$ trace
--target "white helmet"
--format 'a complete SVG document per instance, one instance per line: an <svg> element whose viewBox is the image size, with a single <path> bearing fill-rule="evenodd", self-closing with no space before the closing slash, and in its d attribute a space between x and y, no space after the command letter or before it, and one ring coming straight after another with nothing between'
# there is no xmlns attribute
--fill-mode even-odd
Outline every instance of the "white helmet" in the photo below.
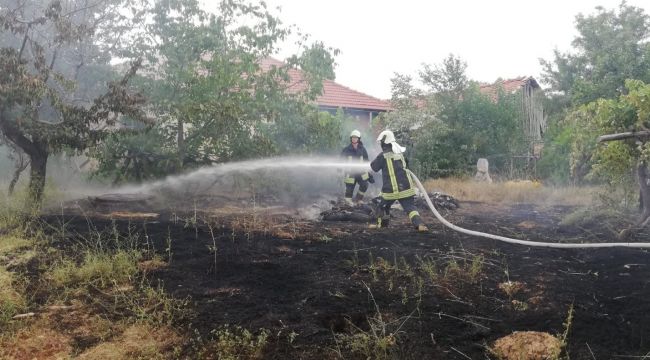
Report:
<svg viewBox="0 0 650 360"><path fill-rule="evenodd" d="M350 135L350 137L354 137L361 138L361 135L360 131L356 130L353 130Z"/></svg>
<svg viewBox="0 0 650 360"><path fill-rule="evenodd" d="M396 140L395 136L393 132L389 130L383 130L379 135L377 139L377 142L382 142L386 144L390 144L392 148L392 151L396 154L400 154L406 151L406 148L403 147L398 144Z"/></svg>
<svg viewBox="0 0 650 360"><path fill-rule="evenodd" d="M396 142L396 140L393 132L389 130L383 130L379 135L377 139L377 142L382 142L382 141L387 144L390 144Z"/></svg>

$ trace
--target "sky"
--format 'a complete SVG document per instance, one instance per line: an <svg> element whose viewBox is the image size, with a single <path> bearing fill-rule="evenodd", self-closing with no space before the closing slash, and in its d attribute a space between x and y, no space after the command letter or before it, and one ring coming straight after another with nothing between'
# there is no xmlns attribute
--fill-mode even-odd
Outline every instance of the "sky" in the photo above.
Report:
<svg viewBox="0 0 650 360"><path fill-rule="evenodd" d="M492 82L498 78L512 78L520 76L539 76L541 69L539 58L552 59L553 49L568 51L575 34L575 17L578 13L592 14L599 5L611 10L619 6L620 0L553 0L539 1L517 0L420 0L387 1L383 0L265 0L269 8L281 7L279 16L285 24L295 24L304 32L311 34L313 40L319 40L342 51L336 59L336 82L354 89L384 99L390 98L390 80L395 72L416 76L423 63L438 64L452 52L467 62L467 74L471 79L483 82ZM650 0L628 0L627 4L643 8L650 14ZM276 56L282 59L294 53L296 48L287 43Z"/></svg>

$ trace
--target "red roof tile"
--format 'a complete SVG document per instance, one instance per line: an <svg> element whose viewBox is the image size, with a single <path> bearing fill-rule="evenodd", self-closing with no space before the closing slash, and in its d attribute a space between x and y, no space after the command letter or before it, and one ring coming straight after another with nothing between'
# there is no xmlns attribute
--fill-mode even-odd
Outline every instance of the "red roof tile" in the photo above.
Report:
<svg viewBox="0 0 650 360"><path fill-rule="evenodd" d="M482 93L490 96L491 98L496 99L498 89L502 86L504 93L512 93L518 90L524 86L529 82L532 82L533 87L540 87L536 80L532 77L526 77L524 76L513 79L502 80L498 80L492 84L481 84L479 89Z"/></svg>
<svg viewBox="0 0 650 360"><path fill-rule="evenodd" d="M339 84L331 80L324 80L323 85L323 93L314 101L320 106L327 107L370 110L387 111L391 109L389 102L368 95ZM306 88L306 81L301 70L293 68L288 70L288 74L291 79L287 87L287 91L294 93L300 92ZM268 57L260 61L260 65L263 71L267 71L273 67L281 67L287 65L279 60Z"/></svg>

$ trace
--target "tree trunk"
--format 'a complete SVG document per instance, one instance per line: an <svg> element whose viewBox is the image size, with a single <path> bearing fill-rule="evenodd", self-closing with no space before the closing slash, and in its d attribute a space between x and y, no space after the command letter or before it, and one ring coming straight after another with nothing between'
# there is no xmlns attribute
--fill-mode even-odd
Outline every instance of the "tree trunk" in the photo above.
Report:
<svg viewBox="0 0 650 360"><path fill-rule="evenodd" d="M48 153L42 150L35 153L30 154L30 171L29 194L28 205L31 212L40 210L42 203L45 185Z"/></svg>
<svg viewBox="0 0 650 360"><path fill-rule="evenodd" d="M182 170L184 165L185 151L185 146L184 127L184 123L183 119L179 118L177 124L177 135L178 157L178 171Z"/></svg>
<svg viewBox="0 0 650 360"><path fill-rule="evenodd" d="M640 200L641 216L636 224L627 229L624 230L619 233L619 240L625 240L635 233L641 230L650 223L650 184L648 184L650 174L648 172L648 165L645 163L641 163L637 168L637 172L640 188Z"/></svg>
<svg viewBox="0 0 650 360"><path fill-rule="evenodd" d="M16 163L16 167L11 181L9 185L8 191L8 195L11 196L13 195L15 189L15 185L16 185L23 171L29 166L29 162L25 162L24 155L20 154L19 153L20 159L20 161Z"/></svg>
<svg viewBox="0 0 650 360"><path fill-rule="evenodd" d="M642 213L641 218L638 225L642 224L645 221L650 217L650 185L647 183L650 178L648 171L648 167L646 163L643 163L638 166L637 171L638 178L640 186L641 200L641 207Z"/></svg>

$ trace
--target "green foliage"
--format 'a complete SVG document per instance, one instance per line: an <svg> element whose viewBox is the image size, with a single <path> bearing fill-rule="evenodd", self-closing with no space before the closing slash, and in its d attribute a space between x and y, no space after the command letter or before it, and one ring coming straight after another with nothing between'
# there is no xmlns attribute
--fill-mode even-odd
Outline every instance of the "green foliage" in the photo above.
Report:
<svg viewBox="0 0 650 360"><path fill-rule="evenodd" d="M200 358L211 359L229 360L242 359L261 359L270 334L268 330L261 329L256 336L248 330L238 326L231 327L226 325L212 331L215 339L202 350L199 354Z"/></svg>
<svg viewBox="0 0 650 360"><path fill-rule="evenodd" d="M577 37L573 41L574 51L567 53L556 51L552 60L541 60L544 70L541 80L549 85L551 97L545 107L552 129L547 134L543 158L540 164L540 169L544 177L551 178L554 182L563 181L581 182L586 180L601 181L620 187L634 187L630 160L636 156L619 145L612 144L605 147L596 147L595 137L608 133L641 129L635 124L634 105L618 103L614 99L630 91L627 78L650 82L650 44L647 40L650 35L650 18L643 10L622 2L617 9L610 10L599 7L594 15L579 14L576 18ZM610 102L601 99L614 100Z"/></svg>
<svg viewBox="0 0 650 360"><path fill-rule="evenodd" d="M552 123L546 134L542 156L537 165L538 169L538 174L546 181L557 185L569 183L572 178L571 173L571 156L570 158L572 143L573 139L580 130L574 123L570 126L555 122L556 123Z"/></svg>
<svg viewBox="0 0 650 360"><path fill-rule="evenodd" d="M341 111L334 115L327 112L320 111L311 105L303 104L295 112L291 109L284 110L282 115L274 123L269 125L268 129L270 138L273 139L273 144L276 152L281 153L296 153L300 154L309 153L332 153L338 151L341 141L343 128L346 118Z"/></svg>
<svg viewBox="0 0 650 360"><path fill-rule="evenodd" d="M100 177L113 177L114 184L130 179L138 181L144 181L164 176L177 170L177 163L175 159L175 150L166 140L159 128L154 127L139 131L132 131L115 133L106 138L100 145L92 149L90 155L101 160L93 175Z"/></svg>
<svg viewBox="0 0 650 360"><path fill-rule="evenodd" d="M398 132L401 143L409 149L408 155L412 162L411 167L424 176L443 176L471 174L478 158L486 157L490 160L492 169L497 171L504 168L510 156L522 152L526 147L521 126L518 94L506 94L502 91L498 92L496 99L481 93L476 83L468 82L464 74L465 64L451 55L441 65L433 67L427 65L421 73L422 81L430 87L426 92L415 88L410 77L398 75L392 80L392 102L395 110L382 116L380 124Z"/></svg>
<svg viewBox="0 0 650 360"><path fill-rule="evenodd" d="M133 291L128 287L122 288L116 288L113 292L112 304L114 313L122 315L121 310L125 309L131 318L140 322L146 322L155 325L172 325L174 321L178 321L192 315L192 310L189 309L189 298L183 299L178 299L168 294L161 283L154 287L144 280L136 287L137 291Z"/></svg>
<svg viewBox="0 0 650 360"><path fill-rule="evenodd" d="M354 358L367 359L394 359L397 348L397 340L395 334L385 334L370 332L359 331L351 335L343 334L336 334L336 339L338 345L352 353Z"/></svg>
<svg viewBox="0 0 650 360"><path fill-rule="evenodd" d="M641 9L622 2L616 10L608 10L597 6L597 14L586 16L580 13L576 18L576 29L579 35L572 41L575 51L568 53L555 52L553 61L541 60L544 70L542 80L551 86L551 90L561 97L567 97L573 105L585 104L601 98L615 98L623 92L625 79L636 79L650 81L650 44L647 40L650 35L650 17Z"/></svg>
<svg viewBox="0 0 650 360"><path fill-rule="evenodd" d="M145 70L138 83L150 97L149 111L158 119L148 134L155 139L138 143L143 138L126 133L110 140L120 151L116 154L105 151L106 145L94 152L100 163L99 175L113 177L114 182L130 180L140 181L189 168L223 162L271 155L286 151L315 151L331 148L334 141L338 141L338 126L335 119L320 113L309 103L322 92L323 79L334 79L333 64L336 51L319 42L307 44L307 36L299 40L300 54L291 56L282 63L264 60L277 51L278 44L289 39L291 32L262 2L250 4L244 1L222 1L214 14L203 10L197 0L169 0L157 2L150 12L152 20L146 27L147 37L142 37L133 52L147 58ZM298 89L290 87L290 71L302 70L303 80Z"/></svg>
<svg viewBox="0 0 650 360"><path fill-rule="evenodd" d="M53 1L45 0L26 2L11 0L1 0L0 5L0 38L2 42L0 49L0 111L0 133L12 144L30 158L30 199L34 207L38 208L42 199L48 156L67 150L80 152L97 143L109 132L119 115L125 114L135 118L143 118L141 108L142 98L128 89L128 82L140 64L136 60L120 81L108 63L131 36L114 36L127 33L141 21L139 3L135 0L103 1L89 7L86 1ZM116 8L130 8L129 17Z"/></svg>
<svg viewBox="0 0 650 360"><path fill-rule="evenodd" d="M556 126L549 141L550 145L545 150L545 156L541 166L548 176L555 169L557 177L566 176L560 172L567 167L567 158L571 177L575 181L594 181L608 186L608 192L601 197L611 206L626 206L633 203L637 193L636 165L646 160L647 145L633 139L606 143L601 145L596 144L599 135L647 129L650 125L650 86L638 80L628 80L625 84L626 93L617 99L601 99L579 107L568 113L563 122Z"/></svg>

